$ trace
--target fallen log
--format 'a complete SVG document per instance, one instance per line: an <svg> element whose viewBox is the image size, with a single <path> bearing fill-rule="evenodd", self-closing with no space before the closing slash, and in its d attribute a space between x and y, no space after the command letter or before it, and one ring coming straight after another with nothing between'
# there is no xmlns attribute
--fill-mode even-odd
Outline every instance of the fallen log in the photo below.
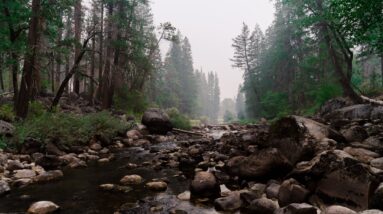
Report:
<svg viewBox="0 0 383 214"><path fill-rule="evenodd" d="M174 127L172 131L175 132L186 134L191 135L204 136L204 134L195 132L188 131L180 129L175 128Z"/></svg>

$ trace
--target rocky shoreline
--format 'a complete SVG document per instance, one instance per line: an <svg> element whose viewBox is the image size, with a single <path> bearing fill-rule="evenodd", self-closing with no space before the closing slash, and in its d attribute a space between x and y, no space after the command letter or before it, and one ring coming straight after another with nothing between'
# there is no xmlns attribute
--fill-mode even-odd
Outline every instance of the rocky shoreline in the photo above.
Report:
<svg viewBox="0 0 383 214"><path fill-rule="evenodd" d="M96 138L90 142L88 146L71 148L67 150L54 145L48 144L42 149L32 143L26 144L22 154L0 152L0 192L3 196L13 188L18 188L36 183L48 182L64 176L62 169L67 167L72 168L83 167L92 162L102 164L113 160L115 152L128 147L142 147L155 155L151 161L142 163L143 166L157 170L169 168L179 171L179 176L190 180L190 190L180 194L173 200L213 204L217 211L268 214L276 213L303 214L319 213L328 214L359 213L368 214L383 213L383 201L383 107L365 104L351 106L343 100L334 100L326 104L317 117L307 118L296 116L285 117L270 125L266 122L256 125L239 125L211 126L195 129L189 133L174 132L167 135L150 134L146 126L139 126L135 129L127 132L125 136L114 139L108 143ZM135 211L145 213L188 213L165 204L153 205L153 201L143 200L141 206L133 209L121 207L116 213L128 213ZM122 192L142 182L140 175L125 175L118 184L102 184L98 187L105 191L113 191ZM165 190L169 181L165 178L159 178L146 182L146 188L151 191L161 192ZM169 148L155 146L165 142L174 142L177 146ZM137 167L137 165L127 163L126 167ZM147 126L153 129L148 122Z"/></svg>

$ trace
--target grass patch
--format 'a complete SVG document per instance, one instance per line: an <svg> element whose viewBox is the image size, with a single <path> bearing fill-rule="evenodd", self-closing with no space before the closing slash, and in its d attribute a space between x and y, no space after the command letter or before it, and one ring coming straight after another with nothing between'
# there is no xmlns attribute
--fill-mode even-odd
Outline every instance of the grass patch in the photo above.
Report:
<svg viewBox="0 0 383 214"><path fill-rule="evenodd" d="M172 108L167 110L167 114L169 115L170 119L171 122L174 128L176 128L186 130L191 130L192 128L191 122L189 118L187 116L183 115L175 108Z"/></svg>
<svg viewBox="0 0 383 214"><path fill-rule="evenodd" d="M127 125L107 112L100 112L81 116L65 113L44 113L38 116L23 121L16 124L16 128L15 135L13 139L14 143L22 143L27 138L33 138L43 142L52 142L62 144L75 145L87 144L91 138L97 135L110 139L114 137L119 133L121 133L127 129Z"/></svg>

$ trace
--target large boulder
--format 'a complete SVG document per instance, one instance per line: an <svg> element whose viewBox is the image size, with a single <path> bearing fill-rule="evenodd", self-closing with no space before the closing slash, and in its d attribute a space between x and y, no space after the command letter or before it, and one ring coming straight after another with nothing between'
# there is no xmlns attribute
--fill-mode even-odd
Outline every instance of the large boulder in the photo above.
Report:
<svg viewBox="0 0 383 214"><path fill-rule="evenodd" d="M0 136L12 136L15 129L15 127L11 124L5 121L1 120L0 121Z"/></svg>
<svg viewBox="0 0 383 214"><path fill-rule="evenodd" d="M142 118L142 124L146 126L151 133L156 134L165 134L170 131L172 130L172 125L169 117L165 112L160 109L154 108L146 110Z"/></svg>
<svg viewBox="0 0 383 214"><path fill-rule="evenodd" d="M0 196L1 196L9 192L10 190L10 188L7 182L2 180L0 180Z"/></svg>
<svg viewBox="0 0 383 214"><path fill-rule="evenodd" d="M320 181L316 189L316 194L326 199L328 203L341 202L337 204L340 204L349 207L355 210L364 210L368 209L369 205L369 201L372 199L373 193L377 186L376 178L372 176L370 172L368 167L362 164L357 164L342 168L338 169L325 175Z"/></svg>
<svg viewBox="0 0 383 214"><path fill-rule="evenodd" d="M59 206L52 202L48 201L38 201L40 202L36 202L31 205L27 212L31 214L47 214L56 212L59 208Z"/></svg>
<svg viewBox="0 0 383 214"><path fill-rule="evenodd" d="M233 192L228 196L220 198L218 198L214 201L214 205L216 209L216 210L223 211L232 211L232 212L240 208L242 204L242 203L239 192Z"/></svg>
<svg viewBox="0 0 383 214"><path fill-rule="evenodd" d="M296 180L292 179L288 179L290 180L286 180L281 184L280 189L278 195L278 201L280 206L286 206L292 203L300 203L305 202L306 198L307 199L310 192L305 188L299 184Z"/></svg>
<svg viewBox="0 0 383 214"><path fill-rule="evenodd" d="M230 159L227 164L227 169L230 174L238 176L242 178L248 178L253 179L266 180L286 175L292 168L292 165L278 149L272 148L261 150L248 157L238 156Z"/></svg>
<svg viewBox="0 0 383 214"><path fill-rule="evenodd" d="M213 197L219 195L220 191L220 188L216 178L211 172L197 172L192 181L190 185L190 189L192 196L203 197Z"/></svg>
<svg viewBox="0 0 383 214"><path fill-rule="evenodd" d="M298 116L291 116L280 119L270 128L270 137L267 144L260 146L265 146L269 147L278 148L281 153L289 160L292 165L302 160L311 160L315 153L320 151L318 142L320 142L325 139L331 139L337 142L345 142L345 138L341 134L336 131L325 125L310 119Z"/></svg>
<svg viewBox="0 0 383 214"><path fill-rule="evenodd" d="M325 116L325 119L333 121L333 120L340 119L348 119L352 120L359 119L369 119L371 118L371 114L374 109L373 105L367 104L357 104L359 105L355 105L349 106L335 110Z"/></svg>
<svg viewBox="0 0 383 214"><path fill-rule="evenodd" d="M253 214L251 213L262 214L272 214L279 208L277 203L270 199L265 198L261 198L259 199L255 199L255 200L251 202L249 206L241 210L242 212L240 213L246 213Z"/></svg>
<svg viewBox="0 0 383 214"><path fill-rule="evenodd" d="M333 206L331 206L325 209L322 213L325 214L357 214L356 212L346 207L335 205Z"/></svg>

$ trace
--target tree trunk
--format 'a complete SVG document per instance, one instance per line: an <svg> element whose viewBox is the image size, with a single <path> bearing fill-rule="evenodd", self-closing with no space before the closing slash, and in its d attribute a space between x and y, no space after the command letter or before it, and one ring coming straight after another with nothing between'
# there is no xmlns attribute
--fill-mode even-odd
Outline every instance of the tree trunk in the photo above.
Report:
<svg viewBox="0 0 383 214"><path fill-rule="evenodd" d="M94 81L93 81L95 73L95 42L95 37L93 37L92 40L92 48L91 59L91 63L90 74L91 78L89 92L89 102L92 106L94 103L94 98L93 100L94 92Z"/></svg>
<svg viewBox="0 0 383 214"><path fill-rule="evenodd" d="M332 40L327 26L323 26L323 29L325 33L325 39L328 51L330 56L336 73L338 77L340 83L343 89L343 91L344 95L348 97L355 103L363 103L363 99L357 94L351 86L350 81L350 77L344 73L341 63L334 48ZM350 65L348 61L347 68L348 69L347 73L351 72L348 70L351 69L352 71L352 65L350 69L349 65Z"/></svg>
<svg viewBox="0 0 383 214"><path fill-rule="evenodd" d="M383 86L383 52L381 55L381 72L382 84L382 88Z"/></svg>
<svg viewBox="0 0 383 214"><path fill-rule="evenodd" d="M113 43L112 45L113 37L113 26L113 22L112 18L113 14L113 8L114 6L112 2L108 2L108 23L106 33L107 31L107 49L105 66L103 74L103 81L102 79L103 84L101 93L102 95L102 106L105 110L106 109L110 108L111 104L109 98L110 92L109 92L111 84L111 74L110 76L113 57Z"/></svg>
<svg viewBox="0 0 383 214"><path fill-rule="evenodd" d="M29 102L31 96L32 88L33 75L35 67L37 55L37 49L39 46L40 28L39 30L40 25L39 20L40 22L41 7L40 0L32 0L32 15L30 20L29 27L27 47L27 52L24 61L23 74L20 87L20 92L17 98L16 109L16 115L21 118L26 118L27 114L28 114Z"/></svg>
<svg viewBox="0 0 383 214"><path fill-rule="evenodd" d="M3 77L4 65L3 67L4 63L4 60L3 53L0 57L0 87L2 92L6 91L5 90Z"/></svg>
<svg viewBox="0 0 383 214"><path fill-rule="evenodd" d="M76 43L75 48L75 59L77 59L80 53L81 49L80 45L81 35L81 10L82 6L81 4L81 0L76 0L74 13L75 33L75 39ZM74 83L73 88L75 93L78 94L80 93L80 87L79 72L75 72ZM79 67L76 68L79 69Z"/></svg>
<svg viewBox="0 0 383 214"><path fill-rule="evenodd" d="M11 68L12 77L12 81L14 96L14 102L16 105L19 90L18 81L18 75L19 67L18 58L19 58L17 53L13 52L11 54L12 65Z"/></svg>
<svg viewBox="0 0 383 214"><path fill-rule="evenodd" d="M79 53L79 54L75 60L73 65L70 71L67 71L67 73L57 92L55 97L50 108L52 111L53 109L53 108L57 106L65 90L65 89L68 85L69 80L70 80L75 73L78 72L78 66L79 66L84 55L86 51L86 48L90 39L91 39L96 35L92 34L83 42L82 48Z"/></svg>
<svg viewBox="0 0 383 214"><path fill-rule="evenodd" d="M62 57L60 50L59 49L56 53L55 60L56 62L55 75L54 79L55 85L58 85L60 82L61 71ZM63 30L60 26L57 39L57 44L60 44L62 39ZM52 92L55 93L55 91Z"/></svg>
<svg viewBox="0 0 383 214"><path fill-rule="evenodd" d="M99 59L98 74L99 84L97 93L97 97L101 100L101 95L103 83L103 45L104 39L103 35L104 35L103 31L104 19L104 5L102 0L101 2L101 11L100 26L99 45Z"/></svg>

